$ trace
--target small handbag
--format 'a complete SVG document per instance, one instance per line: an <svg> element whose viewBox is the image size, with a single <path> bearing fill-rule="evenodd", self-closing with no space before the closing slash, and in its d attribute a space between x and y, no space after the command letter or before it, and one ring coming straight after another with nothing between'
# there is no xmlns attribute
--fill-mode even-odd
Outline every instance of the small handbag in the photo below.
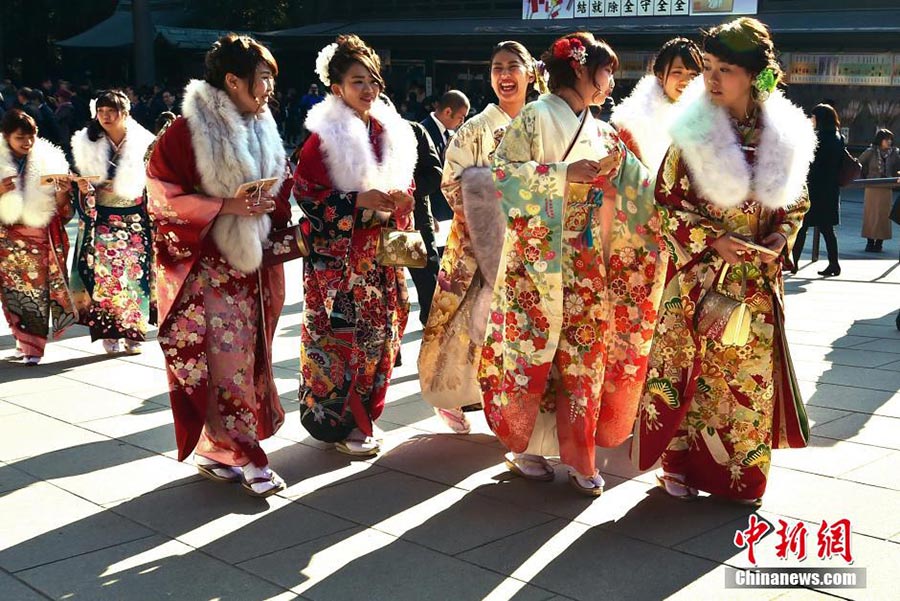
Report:
<svg viewBox="0 0 900 601"><path fill-rule="evenodd" d="M744 301L744 296L746 292L746 277L742 275L741 286L741 298L735 298L725 291L723 284L730 266L726 265L722 270L714 287L701 299L694 316L694 324L698 333L708 339L716 341L725 346L744 346L748 343L752 318L749 306Z"/></svg>
<svg viewBox="0 0 900 601"><path fill-rule="evenodd" d="M382 227L379 236L376 252L376 258L379 263L384 266L416 268L423 268L427 266L428 258L425 242L420 232L412 230L403 230L387 227Z"/></svg>
<svg viewBox="0 0 900 601"><path fill-rule="evenodd" d="M900 224L900 194L895 199L893 203L891 211L888 217L895 223Z"/></svg>
<svg viewBox="0 0 900 601"><path fill-rule="evenodd" d="M309 255L309 248L306 241L305 220L300 223L276 230L271 231L268 238L263 244L263 253L262 266L272 266Z"/></svg>
<svg viewBox="0 0 900 601"><path fill-rule="evenodd" d="M845 147L844 149L838 176L838 183L841 188L849 185L855 180L860 178L862 171L862 165L857 159L853 157Z"/></svg>

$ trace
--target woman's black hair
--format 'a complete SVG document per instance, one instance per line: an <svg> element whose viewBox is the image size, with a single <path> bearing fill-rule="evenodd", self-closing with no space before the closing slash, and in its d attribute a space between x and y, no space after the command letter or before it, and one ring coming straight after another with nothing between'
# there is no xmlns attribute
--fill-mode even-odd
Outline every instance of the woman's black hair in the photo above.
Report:
<svg viewBox="0 0 900 601"><path fill-rule="evenodd" d="M249 36L229 33L218 39L207 53L205 59L205 71L204 80L214 87L221 90L225 90L225 78L227 74L231 73L251 84L259 64L263 62L267 64L276 77L278 73L278 65L268 48Z"/></svg>
<svg viewBox="0 0 900 601"><path fill-rule="evenodd" d="M575 89L576 81L576 74L570 57L557 57L554 53L554 46L564 40L577 40L584 48L586 53L584 66L591 81L594 82L597 71L602 68L608 67L614 72L619 68L619 59L615 52L605 41L597 39L589 32L579 31L558 38L541 57L544 67L549 74L549 90L554 93L565 88Z"/></svg>
<svg viewBox="0 0 900 601"><path fill-rule="evenodd" d="M840 120L838 115L834 108L828 104L822 103L812 109L811 114L815 119L816 127L817 132L826 133L834 133L840 126Z"/></svg>
<svg viewBox="0 0 900 601"><path fill-rule="evenodd" d="M673 63L676 58L680 58L687 69L697 71L698 73L702 71L702 54L699 46L692 40L682 37L677 37L670 40L664 44L655 58L653 66L653 73L665 83L667 77Z"/></svg>
<svg viewBox="0 0 900 601"><path fill-rule="evenodd" d="M126 114L130 113L130 101L123 90L115 89L100 91L95 100L95 110L103 107L112 108L122 113ZM105 133L96 114L88 124L87 129L87 133L89 140L96 141L105 135Z"/></svg>

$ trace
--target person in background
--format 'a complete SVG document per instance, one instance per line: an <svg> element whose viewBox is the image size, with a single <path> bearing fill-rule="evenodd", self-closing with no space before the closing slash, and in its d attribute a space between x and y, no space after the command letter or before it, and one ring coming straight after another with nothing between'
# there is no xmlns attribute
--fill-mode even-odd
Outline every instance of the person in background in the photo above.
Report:
<svg viewBox="0 0 900 601"><path fill-rule="evenodd" d="M68 251L68 238L64 225L72 218L71 183L68 179L47 184L40 181L43 175L68 175L69 165L62 150L39 137L35 119L20 109L9 109L0 124L0 274L0 296L4 315L16 341L15 359L23 359L26 365L36 365L42 360L50 330L57 337L78 318L66 276L66 259Z"/></svg>
<svg viewBox="0 0 900 601"><path fill-rule="evenodd" d="M465 94L458 90L450 90L441 97L434 112L420 122L429 134L443 164L445 157L447 145L453 134L464 122L472 106ZM436 192L431 198L432 212L436 221L440 222L452 219L453 212L442 193ZM409 93L412 99L413 93Z"/></svg>
<svg viewBox="0 0 900 601"><path fill-rule="evenodd" d="M71 137L74 131L75 119L75 108L71 101L73 95L68 89L60 88L57 93L57 106L54 118L58 129L62 147L68 156L71 157Z"/></svg>
<svg viewBox="0 0 900 601"><path fill-rule="evenodd" d="M864 196L863 219L861 237L868 239L864 252L883 252L883 241L892 238L892 225L889 217L891 209L891 187L865 187ZM900 172L900 150L894 146L894 135L889 129L881 129L876 132L872 145L860 155L859 160L862 166L862 179L868 179L897 177Z"/></svg>
<svg viewBox="0 0 900 601"><path fill-rule="evenodd" d="M845 144L839 133L840 121L837 113L833 107L827 104L819 104L812 110L811 119L815 127L818 141L815 156L807 177L808 192L811 205L804 217L803 224L798 233L792 252L793 265L792 272L796 273L809 228L818 228L825 240L828 260L828 266L817 274L826 277L838 276L841 272L839 261L838 243L834 228L840 221L840 189L839 180L841 164L845 155Z"/></svg>
<svg viewBox="0 0 900 601"><path fill-rule="evenodd" d="M76 206L80 220L70 280L81 324L89 328L92 341L101 340L107 354L122 353L139 354L150 323L156 323L152 291L151 227L147 211L145 155L155 136L130 117L130 102L122 90L102 91L95 101L96 117L87 127L75 133L71 140L74 165L80 176L99 176L98 182L79 180Z"/></svg>

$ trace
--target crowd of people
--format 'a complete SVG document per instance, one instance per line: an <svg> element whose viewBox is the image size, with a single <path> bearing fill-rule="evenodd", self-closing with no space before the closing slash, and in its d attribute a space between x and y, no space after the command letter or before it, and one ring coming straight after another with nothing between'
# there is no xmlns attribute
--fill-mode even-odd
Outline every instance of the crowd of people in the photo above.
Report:
<svg viewBox="0 0 900 601"><path fill-rule="evenodd" d="M0 147L0 298L23 362L38 364L49 336L78 321L111 353L136 353L152 323L164 353L180 461L192 455L199 472L215 482L239 482L248 494L264 498L285 488L261 446L285 421L273 376L271 347L285 295L284 270L301 254L304 304L299 351L301 422L312 436L355 458L381 453L378 425L410 313L406 268L417 285L424 331L418 365L423 397L455 433L467 435L471 411L480 411L506 449L505 464L515 475L540 482L554 479L553 457L568 468L570 485L581 495L600 496L605 483L595 464L595 448L631 443L632 459L643 470L662 462L657 484L672 497L690 501L702 491L747 503L761 502L774 448L806 446L810 430L785 339L783 279L811 203L826 188L808 179L836 175L825 159L815 167L838 129L833 109L816 107L815 124L779 90L782 74L769 30L754 18L739 18L705 32L700 43L680 37L662 46L652 69L606 121L599 116L615 85L618 57L611 46L586 31L561 36L536 61L524 44L500 41L490 52L490 83L497 100L466 121L472 103L461 92L449 91L417 115L386 97L379 56L356 35L343 35L320 51L314 72L329 94L284 95L287 120L273 102L279 63L267 48L246 35L223 35L207 53L205 74L176 95L160 89L159 114L179 113L157 137L150 132L155 109L131 89L96 94L87 123L72 121L67 154L46 138L42 106L10 107L2 119ZM445 249L435 249L433 198L445 201L450 222ZM73 264L68 270L65 223L77 214L80 223ZM303 213L296 254L290 248L291 197ZM291 165L284 146L302 125L309 133ZM890 154L878 149L868 163L891 171Z"/></svg>

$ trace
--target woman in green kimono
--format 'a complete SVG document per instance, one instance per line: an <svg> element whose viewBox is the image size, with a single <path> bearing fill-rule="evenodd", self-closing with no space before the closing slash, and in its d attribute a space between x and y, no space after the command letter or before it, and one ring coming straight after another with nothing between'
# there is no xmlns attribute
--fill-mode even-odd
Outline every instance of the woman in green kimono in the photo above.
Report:
<svg viewBox="0 0 900 601"><path fill-rule="evenodd" d="M610 46L581 31L558 39L542 58L549 74L550 93L527 105L509 127L493 158L494 176L508 224L491 306L479 374L488 424L509 450L506 467L523 478L552 481L554 474L546 456L557 456L571 468L570 483L581 493L597 497L605 485L595 466L595 446L618 446L630 434L642 388L661 286L656 283L658 219L647 169L620 141L612 128L591 116L591 106L601 105L611 89L618 60Z"/></svg>

